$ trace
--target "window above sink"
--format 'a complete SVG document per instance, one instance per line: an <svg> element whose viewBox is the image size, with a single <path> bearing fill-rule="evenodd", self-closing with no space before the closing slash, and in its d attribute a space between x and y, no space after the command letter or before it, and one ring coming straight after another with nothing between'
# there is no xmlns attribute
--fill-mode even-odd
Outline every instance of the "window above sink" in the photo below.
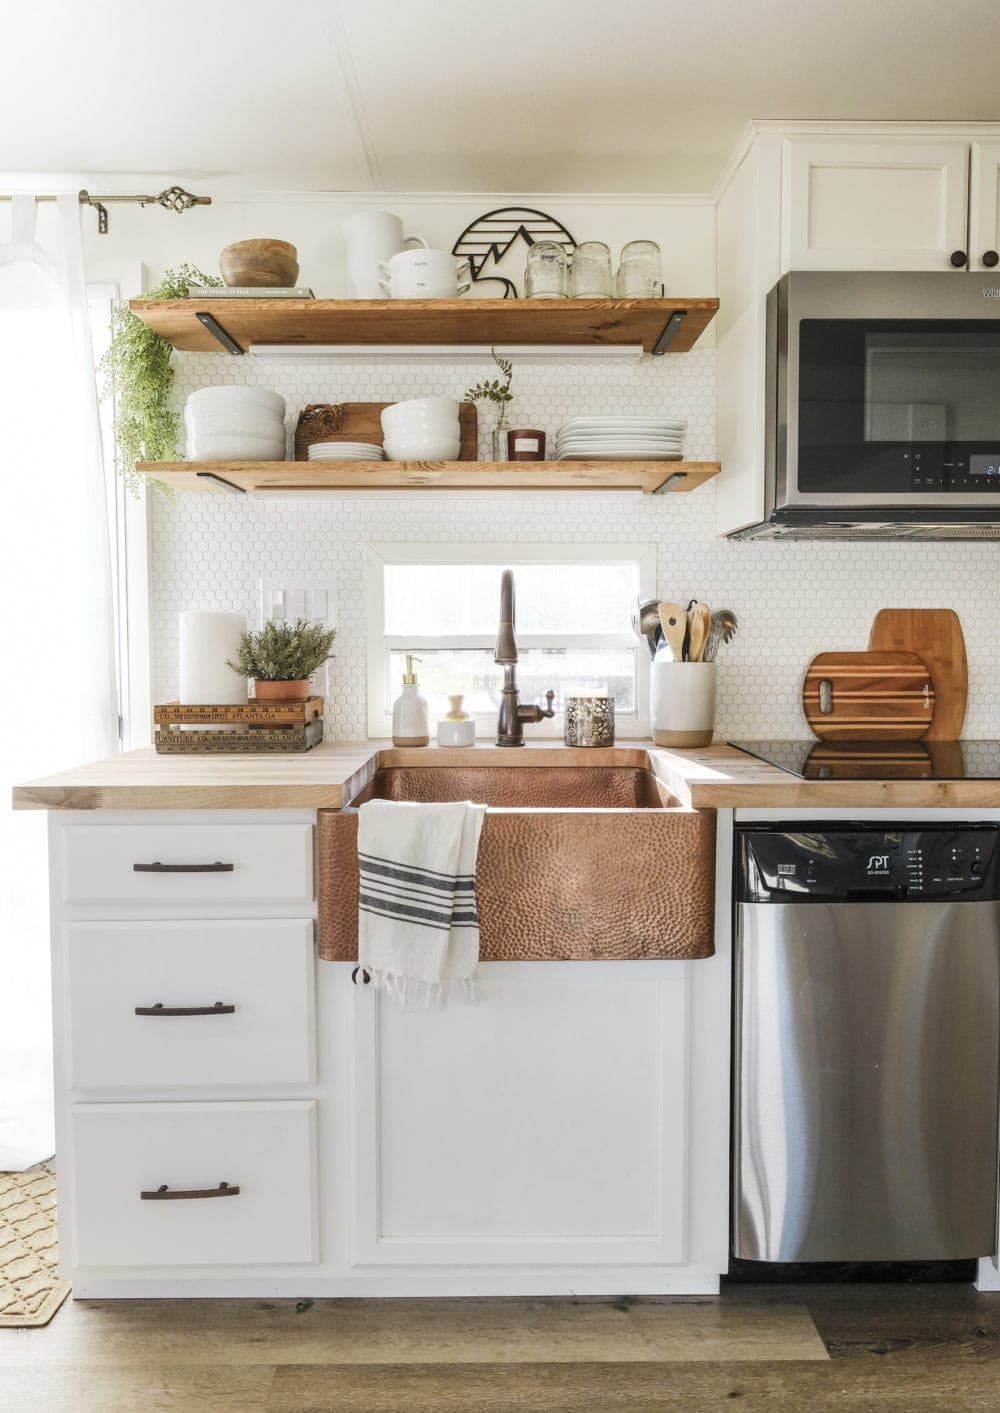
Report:
<svg viewBox="0 0 1000 1413"><path fill-rule="evenodd" d="M405 653L417 656L420 688L435 719L448 712L447 695L462 692L482 738L495 736L502 670L492 662L498 624L501 571L510 567L515 573L520 688L523 701L542 699L549 686L556 691L556 718L531 728L533 736L562 736L562 705L567 692L609 692L615 697L618 734L631 738L647 732L648 661L630 627L630 606L634 598L655 594L656 546L638 544L480 545L410 543L370 545L368 583L368 732L374 738L390 734L392 702L400 690Z"/></svg>

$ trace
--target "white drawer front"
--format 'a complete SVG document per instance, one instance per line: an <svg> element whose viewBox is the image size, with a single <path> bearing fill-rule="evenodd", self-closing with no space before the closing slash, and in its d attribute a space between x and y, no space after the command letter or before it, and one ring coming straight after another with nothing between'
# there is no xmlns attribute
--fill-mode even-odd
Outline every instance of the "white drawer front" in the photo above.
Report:
<svg viewBox="0 0 1000 1413"><path fill-rule="evenodd" d="M313 897L313 830L310 824L183 824L124 826L72 825L63 830L64 856L61 872L64 901L71 904L115 903L160 904L309 903Z"/></svg>
<svg viewBox="0 0 1000 1413"><path fill-rule="evenodd" d="M71 923L67 925L70 1084L76 1091L125 1091L256 1084L307 1085L314 1079L314 970L313 926L310 921L277 919L268 921ZM215 1006L217 1002L234 1009L206 1015L174 1015L171 1011ZM136 1015L136 1009L162 1009L162 1014Z"/></svg>
<svg viewBox="0 0 1000 1413"><path fill-rule="evenodd" d="M305 1263L316 1260L315 1217L315 1102L84 1105L72 1110L74 1166L76 1265L87 1267L171 1267ZM139 1194L166 1189L187 1192L219 1189L221 1183L240 1188L238 1195L145 1200Z"/></svg>

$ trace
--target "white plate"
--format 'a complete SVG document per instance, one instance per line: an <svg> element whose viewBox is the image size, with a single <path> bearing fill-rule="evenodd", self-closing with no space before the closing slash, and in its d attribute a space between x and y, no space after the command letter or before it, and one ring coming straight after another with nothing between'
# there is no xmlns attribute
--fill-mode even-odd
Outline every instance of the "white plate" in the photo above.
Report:
<svg viewBox="0 0 1000 1413"><path fill-rule="evenodd" d="M327 442L318 442L310 444L309 451L314 454L335 453L345 453L349 451L353 453L368 452L382 455L382 448L380 444L362 443L357 443L349 441L331 441Z"/></svg>
<svg viewBox="0 0 1000 1413"><path fill-rule="evenodd" d="M307 459L313 462L356 461L380 461L384 459L382 453L365 452L365 453L330 454L314 455L310 453Z"/></svg>
<svg viewBox="0 0 1000 1413"><path fill-rule="evenodd" d="M654 443L622 439L618 441L605 443L583 443L571 441L556 444L556 453L573 452L581 455L590 454L596 456L613 456L623 452L638 454L645 452L652 454L682 452L683 442L658 442Z"/></svg>
<svg viewBox="0 0 1000 1413"><path fill-rule="evenodd" d="M658 461L683 460L682 451L662 451L654 452L621 450L613 453L585 451L562 452L554 459L558 461L567 460L620 461Z"/></svg>
<svg viewBox="0 0 1000 1413"><path fill-rule="evenodd" d="M562 433L570 431L588 434L615 433L642 431L669 431L686 430L687 422L679 419L659 418L622 418L590 419L571 419L560 426L557 432Z"/></svg>

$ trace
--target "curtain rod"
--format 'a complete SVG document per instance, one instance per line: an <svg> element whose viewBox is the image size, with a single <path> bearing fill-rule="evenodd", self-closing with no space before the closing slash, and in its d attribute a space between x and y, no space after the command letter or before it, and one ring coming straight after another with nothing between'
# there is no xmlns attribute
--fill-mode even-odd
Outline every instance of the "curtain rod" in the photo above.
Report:
<svg viewBox="0 0 1000 1413"><path fill-rule="evenodd" d="M165 189L156 195L92 195L85 189L78 191L78 202L94 207L98 214L98 233L107 234L108 226L107 205L115 203L137 204L141 206L158 205L168 210L179 212L187 210L194 206L212 204L212 197L194 195L176 184ZM38 202L51 202L57 199L55 195L38 195L33 198ZM0 202L7 202L14 199L11 194L0 194Z"/></svg>

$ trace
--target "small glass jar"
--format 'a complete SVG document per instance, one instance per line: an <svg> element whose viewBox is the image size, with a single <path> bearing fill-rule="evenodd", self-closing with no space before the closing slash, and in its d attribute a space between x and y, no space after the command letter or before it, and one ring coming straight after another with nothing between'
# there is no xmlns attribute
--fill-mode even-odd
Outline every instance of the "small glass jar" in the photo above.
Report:
<svg viewBox="0 0 1000 1413"><path fill-rule="evenodd" d="M649 240L638 240L627 243L622 249L616 281L616 294L623 298L656 298L662 295L661 251L657 242Z"/></svg>
<svg viewBox="0 0 1000 1413"><path fill-rule="evenodd" d="M554 241L538 241L529 247L525 273L525 298L566 298L568 291L568 265L567 252L564 246Z"/></svg>
<svg viewBox="0 0 1000 1413"><path fill-rule="evenodd" d="M610 248L602 241L586 241L577 245L572 253L570 275L570 287L572 298L606 298L612 295L612 260Z"/></svg>
<svg viewBox="0 0 1000 1413"><path fill-rule="evenodd" d="M609 695L595 694L591 695L570 695L565 698L564 744L571 747L609 747L614 745L615 735L615 699Z"/></svg>

